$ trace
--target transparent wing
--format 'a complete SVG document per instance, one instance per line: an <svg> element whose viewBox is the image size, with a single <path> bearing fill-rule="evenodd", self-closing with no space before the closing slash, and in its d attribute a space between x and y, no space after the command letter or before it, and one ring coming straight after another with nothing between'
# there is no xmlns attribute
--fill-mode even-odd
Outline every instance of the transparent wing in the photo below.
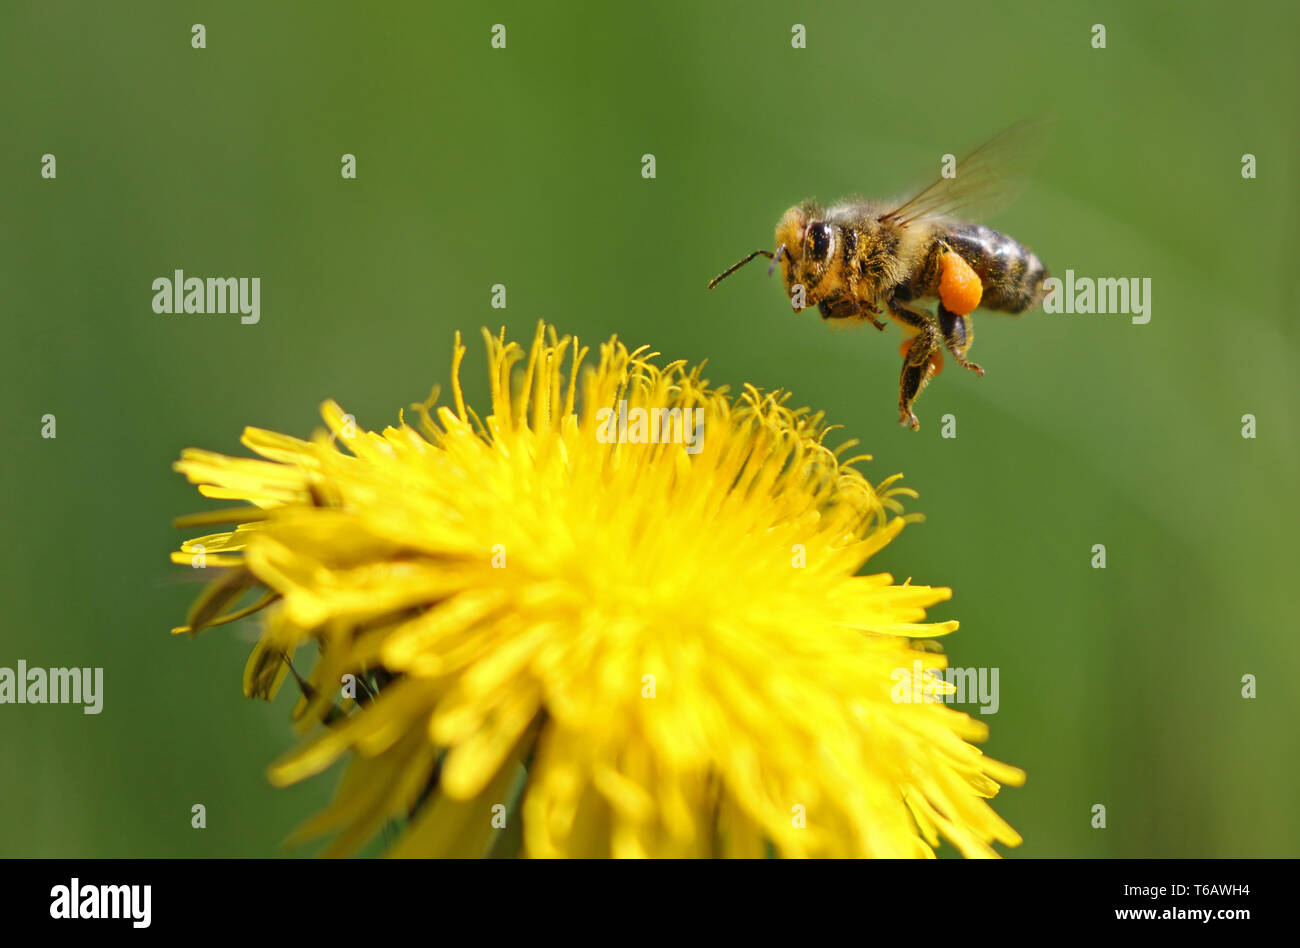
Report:
<svg viewBox="0 0 1300 948"><path fill-rule="evenodd" d="M1039 159L1049 137L1050 119L1034 118L1017 123L995 135L956 162L956 177L939 179L881 218L905 224L927 217L976 217L989 215L1009 205L1022 189L1026 176Z"/></svg>

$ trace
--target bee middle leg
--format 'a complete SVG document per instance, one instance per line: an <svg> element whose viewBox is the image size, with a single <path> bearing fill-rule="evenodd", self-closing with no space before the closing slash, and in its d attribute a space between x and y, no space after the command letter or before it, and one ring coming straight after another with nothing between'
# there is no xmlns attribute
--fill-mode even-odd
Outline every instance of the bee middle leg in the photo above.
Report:
<svg viewBox="0 0 1300 948"><path fill-rule="evenodd" d="M912 409L913 402L931 375L930 355L938 349L938 332L934 322L926 313L908 308L900 301L890 300L889 310L891 317L905 326L917 329L904 361L900 378L900 424L907 425L913 430L919 429L919 422Z"/></svg>
<svg viewBox="0 0 1300 948"><path fill-rule="evenodd" d="M945 345L958 365L976 372L982 378L984 371L981 366L967 360L965 356L973 341L973 329L968 317L951 312L940 303L936 312Z"/></svg>

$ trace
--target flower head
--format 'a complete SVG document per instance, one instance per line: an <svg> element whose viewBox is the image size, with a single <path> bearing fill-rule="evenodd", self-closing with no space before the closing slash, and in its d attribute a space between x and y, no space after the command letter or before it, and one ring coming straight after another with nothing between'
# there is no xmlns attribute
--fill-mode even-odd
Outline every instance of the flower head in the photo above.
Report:
<svg viewBox="0 0 1300 948"><path fill-rule="evenodd" d="M886 574L856 575L904 526L897 475L874 487L840 450L827 448L824 418L748 386L734 398L679 361L658 368L654 354L609 340L591 368L577 342L541 325L529 350L487 333L492 409L483 420L465 403L458 381L464 350L457 335L453 361L453 407L433 408L438 393L381 433L362 430L332 401L321 409L327 428L309 442L250 427L242 442L265 460L235 459L191 448L175 466L206 495L250 504L182 520L185 525L235 523L234 530L187 541L174 558L230 568L198 598L182 631L195 632L268 606L267 622L245 671L245 693L270 698L307 645L318 653L295 713L310 739L271 768L272 782L288 785L349 759L336 800L295 835L336 834L328 853L353 853L392 819L405 820L395 855L481 855L514 843L527 855L932 855L942 835L968 855L995 855L990 842L1020 842L987 803L1002 783L1020 783L1023 773L985 757L970 742L986 737L985 725L936 701L898 702L896 673L919 660L929 676L945 663L928 638L955 630L957 622L925 623L925 609L950 597L950 589L896 583ZM926 677L927 695L943 686Z"/></svg>

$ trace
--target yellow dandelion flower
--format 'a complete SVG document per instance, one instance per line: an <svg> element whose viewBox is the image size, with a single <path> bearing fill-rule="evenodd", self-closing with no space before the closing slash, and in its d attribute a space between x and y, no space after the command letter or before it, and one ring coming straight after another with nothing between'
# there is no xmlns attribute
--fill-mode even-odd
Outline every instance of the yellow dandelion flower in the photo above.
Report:
<svg viewBox="0 0 1300 948"><path fill-rule="evenodd" d="M1002 784L1020 784L1023 772L985 757L972 743L988 736L985 725L934 700L898 701L899 670L926 669L916 688L932 699L947 687L934 674L945 662L928 638L956 630L956 621L925 623L925 609L951 597L947 588L894 583L888 574L856 575L904 526L897 475L874 487L840 450L827 448L824 415L787 408L788 395L716 389L681 361L658 368L654 353L608 341L591 368L578 342L540 325L530 350L486 332L493 404L483 420L466 404L458 380L464 349L457 334L452 367L454 407L413 406L417 423L364 432L332 401L323 405L324 430L308 441L249 427L242 443L264 459L236 459L191 448L175 466L207 496L249 504L178 520L179 525L235 524L234 529L185 542L175 560L229 568L197 600L180 632L197 632L269 606L264 631L247 664L244 686L248 696L272 697L303 646L315 645L316 660L294 713L308 740L270 768L275 785L291 784L348 759L334 804L302 826L295 839L334 834L328 854L353 854L392 820L404 821L391 855L486 855L512 847L529 856L931 856L942 835L966 855L995 855L993 841L1016 845L1020 838L987 804Z"/></svg>

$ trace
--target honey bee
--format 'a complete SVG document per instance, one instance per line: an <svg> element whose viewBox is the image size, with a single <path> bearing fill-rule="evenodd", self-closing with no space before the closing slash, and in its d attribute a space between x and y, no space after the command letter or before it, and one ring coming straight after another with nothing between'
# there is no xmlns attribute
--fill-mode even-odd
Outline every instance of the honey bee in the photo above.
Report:
<svg viewBox="0 0 1300 948"><path fill-rule="evenodd" d="M974 208L988 212L1010 200L1016 181L1015 171L1031 157L1042 122L1020 122L990 139L956 163L955 176L943 177L906 199L894 201L848 200L825 209L815 201L806 201L788 210L775 228L775 251L756 250L709 282L709 289L759 255L772 260L769 276L779 263L794 311L816 305L823 319L869 321L880 331L888 325L878 317L885 314L903 326L912 339L904 343L899 402L900 424L920 428L912 405L921 390L942 366L941 347L946 348L957 364L982 376L985 370L966 358L974 337L969 314L977 308L1019 315L1043 302L1048 272L1038 257L1015 239L967 219ZM924 304L937 298L934 314Z"/></svg>

